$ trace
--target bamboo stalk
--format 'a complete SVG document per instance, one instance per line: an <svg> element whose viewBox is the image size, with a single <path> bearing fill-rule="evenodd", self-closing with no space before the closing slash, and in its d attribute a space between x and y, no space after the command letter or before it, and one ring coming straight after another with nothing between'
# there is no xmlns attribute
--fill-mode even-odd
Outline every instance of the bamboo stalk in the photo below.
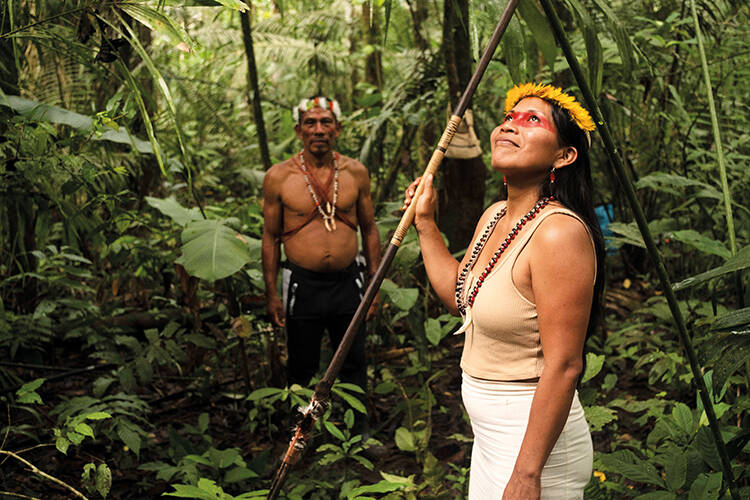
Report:
<svg viewBox="0 0 750 500"><path fill-rule="evenodd" d="M731 254L735 255L737 251L736 235L734 225L732 208L731 204L732 200L727 178L725 158L723 151L721 136L708 66L702 35L696 9L695 0L690 0L691 8L698 46L711 119L713 133L719 169L719 174L724 202L724 207ZM734 273L738 299L741 307L745 305L742 279L740 273Z"/></svg>
<svg viewBox="0 0 750 500"><path fill-rule="evenodd" d="M674 320L679 336L687 355L692 373L704 408L720 459L724 477L727 482L733 500L740 500L727 451L721 435L720 430L711 399L688 331L683 318L666 268L652 236L645 216L636 195L634 187L619 155L608 126L603 116L568 40L558 16L549 0L541 0L541 4L549 21L558 43L562 49L596 124L603 141L606 153L615 170L621 185L624 189L651 260L656 270L661 286Z"/></svg>
<svg viewBox="0 0 750 500"><path fill-rule="evenodd" d="M333 383L341 368L353 342L365 318L366 314L405 235L414 220L416 202L423 191L427 176L435 173L476 89L515 10L519 0L509 0L507 5L463 94L427 166L414 195L413 201L404 213L376 271L371 279L367 289L336 351L328 368L316 387L314 395L307 408L302 411L302 416L269 490L267 500L272 500L276 498L292 465L298 460L305 447L305 440L315 421L325 412Z"/></svg>
<svg viewBox="0 0 750 500"><path fill-rule="evenodd" d="M723 152L721 137L707 61L703 41L702 35L696 9L695 0L690 0L692 13L702 68L712 125L712 128L716 149L722 191L724 198L724 202L725 214L730 245L730 250L733 256L737 252L735 231L731 203L731 194L729 190L725 159Z"/></svg>

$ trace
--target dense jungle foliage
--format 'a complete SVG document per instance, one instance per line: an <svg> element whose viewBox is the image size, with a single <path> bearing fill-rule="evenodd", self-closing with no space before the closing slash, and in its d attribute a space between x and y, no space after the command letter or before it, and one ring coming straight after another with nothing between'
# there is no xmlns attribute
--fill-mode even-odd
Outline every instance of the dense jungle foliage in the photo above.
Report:
<svg viewBox="0 0 750 500"><path fill-rule="evenodd" d="M398 223L403 189L425 167L469 63L476 63L506 2L455 0L2 0L0 9L0 498L181 498L224 499L263 497L288 441L295 408L308 403L312 387L285 386L284 332L272 327L266 315L260 257L262 180L266 167L299 151L290 108L317 91L340 98L345 115L338 149L368 165L383 243ZM597 202L609 222L605 313L599 334L589 338L580 395L593 436L596 462L585 498L689 499L750 498L750 286L750 168L750 5L734 0L566 0L553 3L610 128L678 300L680 319L676 321L629 202L596 132L592 150ZM472 432L460 401L460 337L451 336L458 320L444 313L427 283L413 232L408 234L382 287L383 307L368 327L369 386L334 385L332 406L317 425L310 447L286 482L283 499L463 498L468 484ZM505 91L516 81L549 81L581 94L537 0L522 1L473 99L474 124L484 155L471 165L484 181L443 180L462 163L441 171L441 228L454 248L463 248L459 206L485 207L502 196L502 179L489 168L489 133L502 117ZM733 490L696 388L696 373L705 380L734 478ZM352 432L355 413L364 411L367 403L370 432L364 436ZM696 352L699 371L691 370L686 346Z"/></svg>

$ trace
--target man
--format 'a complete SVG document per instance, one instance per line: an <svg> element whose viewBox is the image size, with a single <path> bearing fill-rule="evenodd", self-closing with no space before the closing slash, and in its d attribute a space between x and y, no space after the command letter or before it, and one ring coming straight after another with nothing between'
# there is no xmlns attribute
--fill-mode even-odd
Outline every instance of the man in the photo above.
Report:
<svg viewBox="0 0 750 500"><path fill-rule="evenodd" d="M340 109L337 101L324 97L316 97L302 100L294 111L296 122L295 129L304 149L289 159L273 166L264 178L264 230L262 240L263 271L266 288L267 308L274 324L286 327L288 352L287 372L289 384L298 383L305 386L318 370L322 335L326 329L334 349L338 346L364 293L364 281L356 261L358 250L357 227L362 235L362 250L370 277L375 271L380 259L380 245L371 198L368 171L361 163L334 151L334 144L341 132ZM342 380L366 387L365 333L362 327L339 374ZM283 300L278 295L276 285L280 264L284 267L283 280ZM286 262L279 262L283 242Z"/></svg>

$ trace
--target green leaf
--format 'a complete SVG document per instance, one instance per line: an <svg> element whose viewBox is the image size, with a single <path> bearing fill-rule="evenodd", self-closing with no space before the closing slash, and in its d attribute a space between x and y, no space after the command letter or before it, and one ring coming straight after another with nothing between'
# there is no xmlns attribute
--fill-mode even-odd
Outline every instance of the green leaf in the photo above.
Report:
<svg viewBox="0 0 750 500"><path fill-rule="evenodd" d="M501 42L502 48L502 52L508 70L514 83L518 84L525 80L525 76L522 70L523 64L523 35L520 23L514 15L510 21L507 27Z"/></svg>
<svg viewBox="0 0 750 500"><path fill-rule="evenodd" d="M685 484L687 471L687 460L685 455L681 450L670 455L665 465L665 480L670 490L677 492Z"/></svg>
<svg viewBox="0 0 750 500"><path fill-rule="evenodd" d="M60 436L56 439L56 448L61 452L66 455L70 444L70 441L64 437Z"/></svg>
<svg viewBox="0 0 750 500"><path fill-rule="evenodd" d="M429 342L433 345L437 346L441 340L444 336L440 323L437 319L432 318L428 318L424 323L425 335Z"/></svg>
<svg viewBox="0 0 750 500"><path fill-rule="evenodd" d="M330 434L342 441L345 441L346 439L342 432L337 428L334 424L327 420L324 421L324 426L328 431Z"/></svg>
<svg viewBox="0 0 750 500"><path fill-rule="evenodd" d="M711 324L711 330L726 330L736 328L742 326L746 326L750 325L750 307L747 307L719 315L714 318Z"/></svg>
<svg viewBox="0 0 750 500"><path fill-rule="evenodd" d="M365 394L365 392L362 388L355 384L346 382L337 382L333 385L334 390L338 389L350 392L355 392L361 394Z"/></svg>
<svg viewBox="0 0 750 500"><path fill-rule="evenodd" d="M210 417L208 413L201 413L199 416L198 423L198 427L201 432L204 433L207 431L210 423Z"/></svg>
<svg viewBox="0 0 750 500"><path fill-rule="evenodd" d="M631 450L619 450L613 453L600 455L600 462L611 472L617 473L633 481L652 484L664 488L666 485L659 473L651 463L641 460Z"/></svg>
<svg viewBox="0 0 750 500"><path fill-rule="evenodd" d="M611 240L616 241L618 240L624 243L643 248L645 248L645 244L643 238L637 225L635 222L627 223L611 222L609 228L614 234L619 236L619 238L608 238Z"/></svg>
<svg viewBox="0 0 750 500"><path fill-rule="evenodd" d="M105 463L101 463L97 468L96 481L96 489L103 498L106 498L110 491L112 482L112 474L110 469Z"/></svg>
<svg viewBox="0 0 750 500"><path fill-rule="evenodd" d="M586 356L586 369L584 374L581 380L581 383L584 383L596 376L601 370L605 359L605 355L597 355L593 353L589 352Z"/></svg>
<svg viewBox="0 0 750 500"><path fill-rule="evenodd" d="M120 382L126 392L132 392L136 390L137 385L135 377L133 370L131 366L125 366L120 370L119 375Z"/></svg>
<svg viewBox="0 0 750 500"><path fill-rule="evenodd" d="M97 141L106 141L129 145L141 153L153 154L154 150L150 143L134 136L124 127L120 127L117 131L109 129L101 134L93 134L93 118L58 107L19 97L0 93L0 104L11 108L20 114L35 120L43 120L51 123L66 125L85 132L92 132L89 139Z"/></svg>
<svg viewBox="0 0 750 500"><path fill-rule="evenodd" d="M184 266L189 274L211 282L232 275L250 261L248 246L238 237L236 232L217 220L201 220L188 223L182 233L182 255L175 262Z"/></svg>
<svg viewBox="0 0 750 500"><path fill-rule="evenodd" d="M679 282L673 285L673 290L677 291L685 289L696 285L725 274L742 270L750 267L750 246L746 246L733 256L726 261L723 265Z"/></svg>
<svg viewBox="0 0 750 500"><path fill-rule="evenodd" d="M690 246L704 253L718 256L724 259L730 258L732 254L722 242L713 239L705 236L692 229L675 231L669 233L672 238L682 243Z"/></svg>
<svg viewBox="0 0 750 500"><path fill-rule="evenodd" d="M385 26L383 40L383 46L385 46L390 25L390 21L392 8L392 0L385 0L384 2Z"/></svg>
<svg viewBox="0 0 750 500"><path fill-rule="evenodd" d="M197 346L206 349L216 349L216 341L212 338L203 334L197 333L191 333L187 334L182 337L187 341L188 341Z"/></svg>
<svg viewBox="0 0 750 500"><path fill-rule="evenodd" d="M245 12L249 11L249 7L244 1L238 0L215 0L219 3L231 9L240 11L241 12Z"/></svg>
<svg viewBox="0 0 750 500"><path fill-rule="evenodd" d="M703 459L712 469L716 470L721 469L720 460L718 455L713 437L713 435L707 426L703 426L698 429L694 443L695 447L701 455Z"/></svg>
<svg viewBox="0 0 750 500"><path fill-rule="evenodd" d="M136 432L127 425L120 424L117 429L117 433L122 442L127 446L138 456L140 451L141 439L137 432Z"/></svg>
<svg viewBox="0 0 750 500"><path fill-rule="evenodd" d="M126 30L129 36L128 41L130 45L139 55L161 92L167 105L167 110L175 130L182 157L189 167L189 157L185 146L184 135L180 122L177 117L177 111L169 87L154 62L141 43L136 31L123 18L119 13L115 11L117 18L120 22L120 26ZM129 68L118 59L117 64L124 75L132 90L140 110L150 140L156 151L156 155L161 171L165 173L164 164L161 153L156 143L152 124L134 77ZM188 185L191 185L191 174L189 168L182 167L183 172L187 177ZM124 37L125 33L110 24L120 34Z"/></svg>
<svg viewBox="0 0 750 500"><path fill-rule="evenodd" d="M224 482L229 484L242 481L253 478L258 478L259 476L256 472L246 467L242 466L238 466L227 471L224 477Z"/></svg>
<svg viewBox="0 0 750 500"><path fill-rule="evenodd" d="M372 472L373 469L374 471L374 464L369 460L362 456L358 455L354 455L350 457ZM362 499L360 500L364 500L367 498L369 499L370 497L362 497Z"/></svg>
<svg viewBox="0 0 750 500"><path fill-rule="evenodd" d="M518 9L521 16L529 28L537 45L542 53L546 62L550 67L554 74L554 63L557 57L558 50L557 45L552 32L546 19L533 0L521 0L518 5Z"/></svg>
<svg viewBox="0 0 750 500"><path fill-rule="evenodd" d="M625 29L620 22L620 20L614 11L610 7L608 2L601 0L593 0L595 5L604 13L614 37L623 66L623 74L630 74L634 65L634 56L635 50L629 37Z"/></svg>
<svg viewBox="0 0 750 500"><path fill-rule="evenodd" d="M115 380L114 378L107 376L103 376L96 379L93 384L93 392L95 397L99 397L103 396L107 389Z"/></svg>
<svg viewBox="0 0 750 500"><path fill-rule="evenodd" d="M95 438L93 430L88 424L81 422L82 423L78 423L75 427L75 431L85 436L90 436L88 437Z"/></svg>
<svg viewBox="0 0 750 500"><path fill-rule="evenodd" d="M401 490L405 488L407 484L395 482L391 482L386 480L381 480L380 482L370 485L364 485L353 489L348 492L346 498L349 499L354 499L361 495L371 493L386 493Z"/></svg>
<svg viewBox="0 0 750 500"><path fill-rule="evenodd" d="M634 500L674 500L678 497L672 492L664 490L658 490L634 497Z"/></svg>
<svg viewBox="0 0 750 500"><path fill-rule="evenodd" d="M93 463L89 463L85 465L84 464L84 468L81 477L83 483L86 483L91 481L91 472L95 473L96 471L96 467Z"/></svg>
<svg viewBox="0 0 750 500"><path fill-rule="evenodd" d="M82 443L85 438L85 436L79 433L71 431L68 431L66 434L68 441L69 439L72 444L78 445Z"/></svg>
<svg viewBox="0 0 750 500"><path fill-rule="evenodd" d="M253 391L250 395L246 396L249 401L257 401L266 398L270 396L278 395L283 392L283 389L270 387L266 387Z"/></svg>
<svg viewBox="0 0 750 500"><path fill-rule="evenodd" d="M736 372L742 368L750 357L750 335L744 334L728 334L723 340L726 348L721 357L715 364L712 385L714 394L719 394L728 379Z"/></svg>
<svg viewBox="0 0 750 500"><path fill-rule="evenodd" d="M169 17L161 11L155 10L139 4L123 2L118 4L119 8L150 29L166 35L174 45L184 51L192 51L195 44L186 31L182 28Z"/></svg>
<svg viewBox="0 0 750 500"><path fill-rule="evenodd" d="M135 359L135 366L137 374L139 379L143 384L147 384L151 381L153 373L151 364L144 356L140 356Z"/></svg>
<svg viewBox="0 0 750 500"><path fill-rule="evenodd" d="M585 416L592 432L601 431L605 425L617 419L616 411L606 407L600 406L585 406L584 409Z"/></svg>
<svg viewBox="0 0 750 500"><path fill-rule="evenodd" d="M366 414L366 409L362 402L355 396L349 394L344 391L334 387L331 391L346 401L349 406L363 414Z"/></svg>
<svg viewBox="0 0 750 500"><path fill-rule="evenodd" d="M30 382L24 384L16 391L16 395L18 403L29 404L33 403L42 404L43 402L40 395L35 391L45 382L45 378L38 378Z"/></svg>
<svg viewBox="0 0 750 500"><path fill-rule="evenodd" d="M716 472L709 475L705 473L700 474L692 484L691 486L688 500L718 500L721 489L722 481L722 472Z"/></svg>
<svg viewBox="0 0 750 500"><path fill-rule="evenodd" d="M699 187L705 190L714 190L716 196L721 197L721 194L711 186L703 182L678 175L661 172L656 172L640 178L634 185L638 189L647 188L671 194L675 196L684 196L684 192L676 190L676 188Z"/></svg>
<svg viewBox="0 0 750 500"><path fill-rule="evenodd" d="M158 210L163 214L171 218L174 222L183 227L193 221L201 220L202 218L200 211L196 208L185 208L176 201L174 197L170 197L165 199L156 198L147 196L145 198L148 204Z"/></svg>
<svg viewBox="0 0 750 500"><path fill-rule="evenodd" d="M177 484L170 485L176 490L173 492L163 493L164 496L171 496L185 498L207 500L218 499L222 498L215 495L209 497L209 493L196 486Z"/></svg>
<svg viewBox="0 0 750 500"><path fill-rule="evenodd" d="M568 2L573 8L579 20L579 26L582 32L586 49L588 72L588 80L594 95L598 96L601 90L603 71L603 62L602 47L598 37L598 29L589 13L587 8L582 5L579 0L568 0Z"/></svg>
<svg viewBox="0 0 750 500"><path fill-rule="evenodd" d="M416 441L413 433L404 427L400 427L396 430L395 437L395 442L398 448L403 451L417 451Z"/></svg>
<svg viewBox="0 0 750 500"><path fill-rule="evenodd" d="M672 417L679 428L683 431L685 435L690 436L693 430L693 414L689 407L683 403L677 402L672 412Z"/></svg>
<svg viewBox="0 0 750 500"><path fill-rule="evenodd" d="M112 417L109 413L100 411L101 412L93 412L88 414L84 417L88 420L100 420Z"/></svg>
<svg viewBox="0 0 750 500"><path fill-rule="evenodd" d="M389 279L384 279L380 290L387 296L390 302L398 308L404 311L410 311L414 306L419 294L418 288L401 288Z"/></svg>
<svg viewBox="0 0 750 500"><path fill-rule="evenodd" d="M242 462L238 448L232 448L221 450L211 447L207 452L214 467L220 469L226 468L232 465Z"/></svg>

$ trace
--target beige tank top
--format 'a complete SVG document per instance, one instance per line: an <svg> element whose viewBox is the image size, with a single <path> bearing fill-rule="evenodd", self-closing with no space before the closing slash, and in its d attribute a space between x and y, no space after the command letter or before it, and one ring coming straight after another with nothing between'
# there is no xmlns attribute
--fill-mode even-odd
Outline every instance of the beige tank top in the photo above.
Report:
<svg viewBox="0 0 750 500"><path fill-rule="evenodd" d="M533 219L515 245L501 259L485 280L471 308L467 312L463 326L457 333L464 332L466 336L460 366L470 376L482 379L504 381L538 378L545 367L538 326L536 306L519 292L512 280L512 270L517 259L543 220L554 214L565 214L578 220L585 226L594 249L594 244L587 226L580 217L570 210L559 207L549 207ZM470 271L465 286L465 301L473 286L480 269ZM474 248L475 240L469 248ZM499 205L498 210L502 209L504 205Z"/></svg>

